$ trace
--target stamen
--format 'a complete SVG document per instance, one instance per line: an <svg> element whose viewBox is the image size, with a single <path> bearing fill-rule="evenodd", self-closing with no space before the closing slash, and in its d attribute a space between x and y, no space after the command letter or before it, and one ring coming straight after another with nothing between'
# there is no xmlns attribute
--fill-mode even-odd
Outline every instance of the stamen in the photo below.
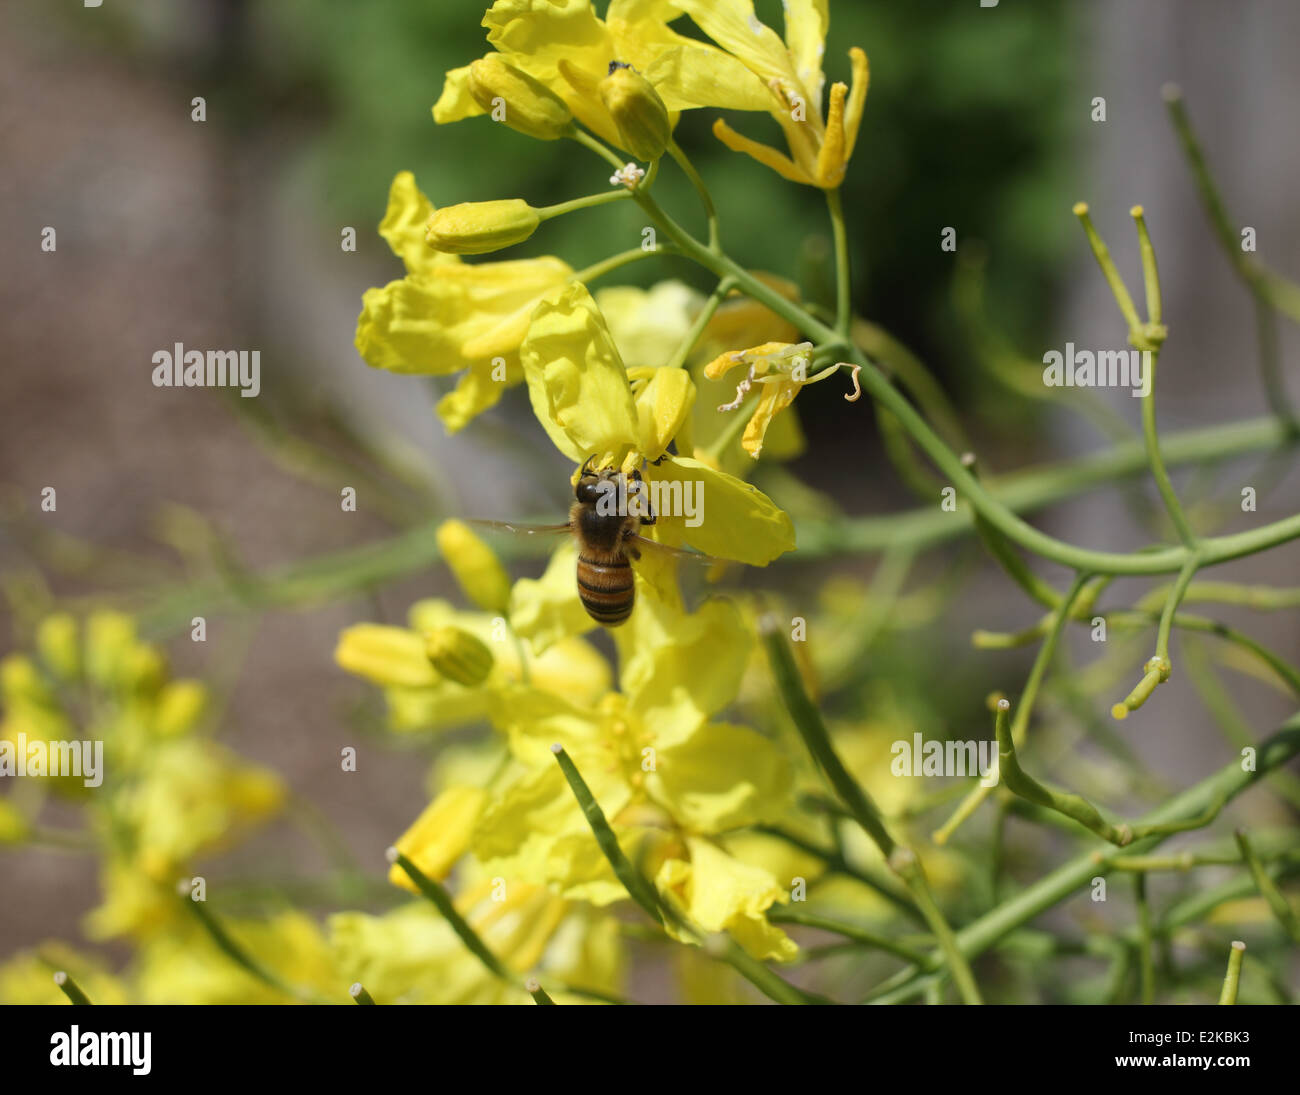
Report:
<svg viewBox="0 0 1300 1095"><path fill-rule="evenodd" d="M633 190L645 175L645 171L633 162L628 162L613 175L609 179L611 185L622 185Z"/></svg>
<svg viewBox="0 0 1300 1095"><path fill-rule="evenodd" d="M854 364L852 368L852 373L851 378L853 385L853 393L844 395L845 401L856 402L861 396L862 392L859 380L859 374L862 366Z"/></svg>
<svg viewBox="0 0 1300 1095"><path fill-rule="evenodd" d="M751 388L755 378L755 366L751 364L746 378L739 383L735 400L730 403L721 405L717 408L719 412L726 412L738 409Z"/></svg>

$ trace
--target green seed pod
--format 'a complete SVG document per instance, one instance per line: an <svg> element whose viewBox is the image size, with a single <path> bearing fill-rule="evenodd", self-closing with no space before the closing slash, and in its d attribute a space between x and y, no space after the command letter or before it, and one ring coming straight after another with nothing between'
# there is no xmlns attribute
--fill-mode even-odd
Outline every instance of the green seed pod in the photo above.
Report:
<svg viewBox="0 0 1300 1095"><path fill-rule="evenodd" d="M541 140L555 140L567 135L572 127L572 114L562 99L532 76L505 61L499 54L492 53L469 65L468 89L477 104L496 120L521 133Z"/></svg>
<svg viewBox="0 0 1300 1095"><path fill-rule="evenodd" d="M599 84L600 98L616 124L623 146L635 159L648 162L658 159L665 151L671 138L671 124L667 108L653 86L631 66L617 62L611 62L609 73Z"/></svg>
<svg viewBox="0 0 1300 1095"><path fill-rule="evenodd" d="M426 231L426 242L436 250L453 254L480 254L494 251L524 241L532 235L541 221L538 212L521 199L505 199L495 201L464 203L437 210L429 220Z"/></svg>
<svg viewBox="0 0 1300 1095"><path fill-rule="evenodd" d="M485 681L494 666L494 658L487 645L470 633L454 627L446 626L430 631L426 636L426 652L435 669L445 678L465 686L475 686Z"/></svg>

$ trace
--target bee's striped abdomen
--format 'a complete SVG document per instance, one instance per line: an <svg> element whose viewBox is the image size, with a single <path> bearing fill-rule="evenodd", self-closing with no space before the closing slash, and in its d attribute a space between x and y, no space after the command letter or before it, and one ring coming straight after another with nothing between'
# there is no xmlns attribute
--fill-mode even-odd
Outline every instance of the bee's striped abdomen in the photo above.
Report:
<svg viewBox="0 0 1300 1095"><path fill-rule="evenodd" d="M577 564L577 580L579 595L584 607L592 618L604 626L618 626L630 616L634 603L634 577L630 563L625 559L603 562L588 554L580 553Z"/></svg>

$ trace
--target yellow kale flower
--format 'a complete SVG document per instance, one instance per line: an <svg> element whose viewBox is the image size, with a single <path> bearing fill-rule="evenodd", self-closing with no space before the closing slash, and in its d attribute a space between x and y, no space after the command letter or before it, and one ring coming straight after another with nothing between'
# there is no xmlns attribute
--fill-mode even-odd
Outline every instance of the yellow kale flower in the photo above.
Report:
<svg viewBox="0 0 1300 1095"><path fill-rule="evenodd" d="M597 993L614 994L621 990L624 960L617 922L613 917L581 908L548 892L544 887L513 879L492 878L471 870L475 877L455 899L456 907L476 934L507 968L520 974L515 985L494 976L465 946L446 921L427 903L406 905L379 916L350 912L330 916L328 926L331 948L346 978L363 984L379 1004L533 1004L522 984L527 973ZM560 1004L590 1002L575 993L553 990L550 995Z"/></svg>
<svg viewBox="0 0 1300 1095"><path fill-rule="evenodd" d="M671 544L687 543L710 556L763 566L796 546L791 519L756 488L696 458L667 451L686 424L695 387L681 370L664 369L637 377L636 391L598 306L582 284L574 282L548 295L536 308L520 350L534 414L558 449L579 465L591 457L595 466L634 468L645 462L644 477L667 497L686 497L688 490L704 498L698 521L688 525L683 514L661 514L655 529Z"/></svg>
<svg viewBox="0 0 1300 1095"><path fill-rule="evenodd" d="M517 351L534 307L543 295L566 281L573 272L567 264L553 257L469 264L454 255L434 251L426 241L427 226L434 215L433 203L417 189L412 173L402 172L394 179L380 232L406 267L406 277L366 291L356 330L356 347L368 365L401 373L461 376L456 388L439 401L437 411L449 431L455 432L498 402L504 390L522 380Z"/></svg>
<svg viewBox="0 0 1300 1095"><path fill-rule="evenodd" d="M391 726L396 731L451 729L486 719L495 692L524 678L519 652L501 615L460 610L444 600L430 599L413 604L409 612L410 628L365 623L354 625L340 634L334 657L340 668L384 687ZM529 660L528 675L537 688L593 701L610 685L609 666L593 647L566 631L567 638ZM440 673L429 656L428 641L430 634L451 627L478 641L491 653L491 664L481 682L467 685Z"/></svg>
<svg viewBox="0 0 1300 1095"><path fill-rule="evenodd" d="M601 94L601 84L610 76L612 64L632 66L664 103L669 133L682 107L700 105L674 92L671 97L660 84L682 85L697 91L682 73L706 72L718 82L709 105L752 109L753 95L728 95L728 90L750 75L741 61L713 45L680 35L667 24L680 13L670 4L631 0L611 0L604 21L598 17L590 0L497 0L483 17L488 42L496 52L486 55L522 73L564 102L575 119L602 139L634 154L654 150L636 137L642 128L634 126L626 138L609 108L609 100L619 109L620 101ZM512 99L523 99L522 109L528 113L539 97L502 91L499 104L474 93L473 64L448 71L441 96L432 110L435 121L442 124L495 111L498 119L510 125Z"/></svg>
<svg viewBox="0 0 1300 1095"><path fill-rule="evenodd" d="M737 81L733 66L713 67L710 55L693 55L651 67L647 72L670 107L737 108L737 98L744 97L739 109L766 111L781 125L790 155L741 135L720 119L714 125L714 134L732 150L743 152L791 181L828 190L840 186L855 146L868 86L868 60L861 49L851 48L852 88L839 81L831 85L825 118L821 115L825 77L822 65L829 18L826 0L785 0L785 40L757 18L751 0L668 0L668 7L687 14L733 60L740 60L745 74Z"/></svg>

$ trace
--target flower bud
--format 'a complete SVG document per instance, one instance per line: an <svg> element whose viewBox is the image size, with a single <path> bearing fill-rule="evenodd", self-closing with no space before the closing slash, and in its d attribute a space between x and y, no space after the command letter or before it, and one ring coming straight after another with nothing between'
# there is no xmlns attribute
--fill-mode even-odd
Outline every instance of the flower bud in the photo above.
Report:
<svg viewBox="0 0 1300 1095"><path fill-rule="evenodd" d="M486 611L504 614L510 598L510 579L503 566L492 550L461 520L448 520L440 526L437 533L437 543L441 553L466 595L479 607Z"/></svg>
<svg viewBox="0 0 1300 1095"><path fill-rule="evenodd" d="M424 653L424 645L420 635L408 629L375 624L359 624L346 629L340 634L335 653L336 663L345 670L385 687L417 688L434 686L438 679Z"/></svg>
<svg viewBox="0 0 1300 1095"><path fill-rule="evenodd" d="M601 99L614 121L620 135L622 146L636 159L649 162L662 156L671 138L671 123L666 106L650 82L629 65L611 61L609 73L599 84Z"/></svg>
<svg viewBox="0 0 1300 1095"><path fill-rule="evenodd" d="M498 53L491 53L469 65L468 89L478 106L510 128L537 139L554 140L565 136L572 127L572 113L561 98L529 74L508 63Z"/></svg>
<svg viewBox="0 0 1300 1095"><path fill-rule="evenodd" d="M465 686L475 686L485 681L494 666L494 659L490 650L480 639L466 631L446 625L426 634L426 652L432 665L444 678Z"/></svg>
<svg viewBox="0 0 1300 1095"><path fill-rule="evenodd" d="M493 201L464 203L437 210L428 221L425 240L437 251L454 254L480 254L495 251L529 239L540 222L539 213L520 198Z"/></svg>

